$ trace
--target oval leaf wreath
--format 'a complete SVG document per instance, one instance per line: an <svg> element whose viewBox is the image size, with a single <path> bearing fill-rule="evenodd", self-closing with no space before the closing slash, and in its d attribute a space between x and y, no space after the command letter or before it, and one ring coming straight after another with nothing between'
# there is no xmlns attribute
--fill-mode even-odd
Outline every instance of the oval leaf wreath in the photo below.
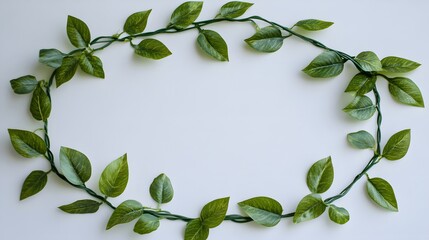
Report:
<svg viewBox="0 0 429 240"><path fill-rule="evenodd" d="M317 218L327 210L329 218L335 223L344 224L349 221L349 212L344 208L334 205L335 201L345 196L357 181L364 177L369 198L381 207L391 211L398 211L398 205L392 186L385 180L378 177L370 177L367 172L383 159L398 160L405 156L409 147L411 134L409 129L399 131L389 138L384 147L380 146L382 117L379 93L375 84L380 77L388 82L389 92L397 102L411 106L425 107L421 92L415 83L402 75L419 67L419 63L399 57L389 56L380 60L374 52L366 51L353 56L331 48L294 30L296 28L308 31L318 31L329 27L334 23L315 19L300 20L291 27L287 27L258 16L239 18L254 4L245 2L232 1L223 5L215 18L203 21L196 21L202 9L203 2L185 2L175 9L166 27L153 31L145 31L151 10L133 13L126 19L122 33L111 36L103 36L92 38L88 26L81 20L72 16L68 16L66 29L69 40L76 49L68 53L64 53L56 49L40 49L39 61L54 69L49 81L37 80L35 76L27 75L10 81L13 91L18 94L32 94L30 111L34 119L41 121L44 127L42 137L31 131L16 129L8 129L12 145L19 154L26 158L44 157L51 165L48 171L37 170L30 173L23 183L20 199L25 199L38 193L45 187L50 173L54 174L72 186L87 192L92 198L76 201L59 207L62 211L72 214L95 213L103 203L113 210L105 229L136 220L133 231L139 234L147 234L156 230L160 224L160 220L179 220L187 222L184 235L184 240L203 240L208 238L210 229L217 227L224 221L244 223L253 221L263 226L272 227L276 225L284 218L291 218L295 224ZM120 196L125 190L128 180L128 166L126 154L113 161L104 169L99 180L99 190L92 190L84 184L91 178L91 162L85 155L77 150L62 146L59 153L59 166L54 162L54 154L50 149L50 140L48 132L48 121L51 110L51 86L55 83L58 88L72 79L78 68L86 73L99 78L105 77L101 60L94 54L117 42L128 42L136 54L146 58L158 60L171 55L170 49L152 36L165 33L177 33L193 30L198 31L197 44L204 53L219 61L229 61L227 44L220 34L207 28L211 25L220 22L242 22L252 24L255 28L255 34L244 40L254 50L267 53L278 51L286 39L292 37L298 38L324 51L302 70L310 76L316 78L330 78L339 75L348 61L356 67L357 73L344 91L354 95L354 100L342 110L352 118L359 120L367 120L376 115L377 128L374 136L365 130L349 133L347 139L351 146L358 149L369 149L373 151L373 156L361 172L337 195L323 199L321 194L327 191L333 183L334 171L331 157L324 158L314 163L310 168L307 175L307 185L310 193L300 201L294 212L284 213L281 204L274 199L264 196L256 197L237 203L244 215L233 214L227 215L229 197L214 200L206 204L202 209L199 217L193 218L171 213L160 207L173 199L174 192L169 177L162 173L152 181L149 189L150 195L156 203L156 208L145 206L135 200L127 200L115 207L108 199ZM366 95L372 92L373 99ZM143 39L137 44L137 39Z"/></svg>

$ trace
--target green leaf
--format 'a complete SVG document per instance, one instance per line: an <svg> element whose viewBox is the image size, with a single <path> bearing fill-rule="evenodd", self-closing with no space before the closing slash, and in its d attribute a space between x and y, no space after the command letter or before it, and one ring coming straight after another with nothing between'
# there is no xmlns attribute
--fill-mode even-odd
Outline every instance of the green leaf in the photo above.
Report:
<svg viewBox="0 0 429 240"><path fill-rule="evenodd" d="M108 165L104 170L99 181L99 188L101 192L105 195L109 197L116 197L123 193L127 185L129 172L128 170L127 155L128 154L124 154L124 155L115 160Z"/></svg>
<svg viewBox="0 0 429 240"><path fill-rule="evenodd" d="M94 213L98 211L99 207L102 203L103 202L98 202L93 200L87 199L83 199L85 200L79 200L67 205L59 206L61 207L58 208L67 213L74 214L85 214Z"/></svg>
<svg viewBox="0 0 429 240"><path fill-rule="evenodd" d="M80 55L79 62L80 68L85 72L93 76L100 78L104 78L105 76L101 59L88 53L87 53Z"/></svg>
<svg viewBox="0 0 429 240"><path fill-rule="evenodd" d="M278 224L281 219L281 215L283 211L281 204L275 200L271 198L267 197L255 197L238 203L239 207L250 217L257 223L267 227L272 227Z"/></svg>
<svg viewBox="0 0 429 240"><path fill-rule="evenodd" d="M220 225L223 221L226 215L228 208L229 201L229 197L218 199L217 199L210 202L205 205L202 210L200 216L203 225L209 228L214 228Z"/></svg>
<svg viewBox="0 0 429 240"><path fill-rule="evenodd" d="M37 79L33 76L29 75L26 75L10 81L11 86L13 90L16 94L26 94L30 93L35 90L36 86L37 88L38 83Z"/></svg>
<svg viewBox="0 0 429 240"><path fill-rule="evenodd" d="M39 84L34 91L32 97L30 107L30 111L34 119L41 121L45 121L49 118L51 110L51 102L48 96Z"/></svg>
<svg viewBox="0 0 429 240"><path fill-rule="evenodd" d="M373 72L381 71L383 70L382 65L377 55L374 53L370 51L366 51L359 54L355 57L355 59L361 66L364 71L371 72L375 71Z"/></svg>
<svg viewBox="0 0 429 240"><path fill-rule="evenodd" d="M314 19L308 19L304 20L301 20L294 25L308 31L316 31L325 29L329 27L335 23L331 22Z"/></svg>
<svg viewBox="0 0 429 240"><path fill-rule="evenodd" d="M68 56L63 59L62 64L57 70L55 75L56 83L57 87L58 87L72 79L72 78L76 72L79 62L78 58L73 56Z"/></svg>
<svg viewBox="0 0 429 240"><path fill-rule="evenodd" d="M387 159L390 160L398 160L404 157L408 151L410 144L411 133L410 129L406 129L396 133L390 137L383 150L382 156Z"/></svg>
<svg viewBox="0 0 429 240"><path fill-rule="evenodd" d="M365 96L356 96L352 102L343 109L344 113L345 112L351 117L358 120L366 120L370 118L375 114L376 108L372 101L369 97Z"/></svg>
<svg viewBox="0 0 429 240"><path fill-rule="evenodd" d="M313 164L309 170L307 174L307 185L309 189L312 193L321 193L325 192L329 189L333 182L334 176L334 171L330 155L329 157L320 160Z"/></svg>
<svg viewBox="0 0 429 240"><path fill-rule="evenodd" d="M143 214L139 219L135 225L133 231L139 234L147 234L157 230L160 225L160 223L159 218L156 217L150 214Z"/></svg>
<svg viewBox="0 0 429 240"><path fill-rule="evenodd" d="M174 27L179 29L183 29L187 27L195 21L198 17L201 11L203 6L203 2L189 1L182 4L177 8L174 11L171 16L170 23L170 25L174 26Z"/></svg>
<svg viewBox="0 0 429 240"><path fill-rule="evenodd" d="M344 224L348 222L350 218L348 211L344 208L338 207L334 205L331 205L330 204L328 214L329 212L329 218L334 222L338 224Z"/></svg>
<svg viewBox="0 0 429 240"><path fill-rule="evenodd" d="M67 23L67 34L69 39L73 46L77 47L78 48L85 48L89 45L91 37L89 28L88 27L83 21L77 18L72 16L68 16Z"/></svg>
<svg viewBox="0 0 429 240"><path fill-rule="evenodd" d="M350 133L347 135L347 139L350 144L354 147L360 149L374 149L376 143L374 137L369 133L367 131L361 130L361 131Z"/></svg>
<svg viewBox="0 0 429 240"><path fill-rule="evenodd" d="M325 204L319 195L315 194L312 194L305 196L299 203L296 210L294 215L293 220L294 223L298 223L314 219L318 217L322 214L323 214L326 208Z"/></svg>
<svg viewBox="0 0 429 240"><path fill-rule="evenodd" d="M123 28L124 28L124 31L131 35L137 34L143 32L145 29L147 25L148 18L151 12L151 10L146 10L148 11L143 11L134 13L127 18Z"/></svg>
<svg viewBox="0 0 429 240"><path fill-rule="evenodd" d="M76 150L69 148L65 147L61 147L60 152L60 168L63 174L67 179L67 180L76 185L82 185L90 179L92 167L90 162L88 158L82 153Z"/></svg>
<svg viewBox="0 0 429 240"><path fill-rule="evenodd" d="M159 176L155 178L150 186L150 194L153 199L159 204L166 203L170 202L173 198L174 192L170 179L164 174L160 174Z"/></svg>
<svg viewBox="0 0 429 240"><path fill-rule="evenodd" d="M391 73L404 73L409 72L419 67L421 64L410 60L398 57L393 56L389 56L381 60L382 65L383 69L384 70Z"/></svg>
<svg viewBox="0 0 429 240"><path fill-rule="evenodd" d="M228 49L227 45L225 41L217 32L210 30L201 30L201 31L197 39L197 42L200 48L209 55L216 59L220 61L228 61Z"/></svg>
<svg viewBox="0 0 429 240"><path fill-rule="evenodd" d="M370 178L372 179L368 179L367 186L367 191L371 199L380 206L388 210L396 212L398 211L398 208L396 198L393 189L389 183L385 180L381 178Z"/></svg>
<svg viewBox="0 0 429 240"><path fill-rule="evenodd" d="M302 71L308 75L315 78L325 78L334 77L338 75L343 71L344 65L344 61L336 52L332 51L325 51L319 55L306 67Z"/></svg>
<svg viewBox="0 0 429 240"><path fill-rule="evenodd" d="M155 39L144 39L136 46L135 47L135 53L141 56L152 59L157 60L164 58L172 54L168 48L161 42Z"/></svg>
<svg viewBox="0 0 429 240"><path fill-rule="evenodd" d="M363 73L359 73L353 77L346 89L345 92L353 92L357 95L360 96L364 95L369 92L372 91L375 86L375 85L377 78L375 75L368 75Z"/></svg>
<svg viewBox="0 0 429 240"><path fill-rule="evenodd" d="M268 52L266 53L274 52L278 50L282 47L283 43L283 39L281 31L277 28L272 26L268 26L260 29L251 37L247 39L245 39L245 41L249 46L258 51L263 52Z"/></svg>
<svg viewBox="0 0 429 240"><path fill-rule="evenodd" d="M32 172L31 172L27 178L25 180L22 187L20 196L20 200L23 200L38 193L39 192L46 186L47 180L47 173L43 171L37 170Z"/></svg>
<svg viewBox="0 0 429 240"><path fill-rule="evenodd" d="M39 52L39 62L47 65L53 68L57 68L61 66L63 58L67 55L65 54L60 51L56 49L41 49Z"/></svg>
<svg viewBox="0 0 429 240"><path fill-rule="evenodd" d="M199 219L195 219L187 223L186 227L185 232L184 240L205 240L208 238L209 234L209 229L207 226L203 225L201 219L197 218Z"/></svg>
<svg viewBox="0 0 429 240"><path fill-rule="evenodd" d="M252 3L236 1L232 1L223 5L220 10L220 15L225 18L236 18L241 16L254 4Z"/></svg>
<svg viewBox="0 0 429 240"><path fill-rule="evenodd" d="M46 153L47 149L46 145L43 139L34 133L29 131L22 130L16 129L8 129L8 131L12 145L16 151L18 153L22 156L27 158L31 158L40 156Z"/></svg>
<svg viewBox="0 0 429 240"><path fill-rule="evenodd" d="M401 103L412 106L420 107L424 107L424 101L421 93L420 90L416 84L411 80L407 78L403 77L395 77L397 78L392 78L388 79L389 85L389 90L394 99Z"/></svg>
<svg viewBox="0 0 429 240"><path fill-rule="evenodd" d="M143 207L138 201L132 200L127 200L123 202L114 210L114 211L109 219L106 229L107 230L111 228L116 225L120 224L127 223L135 219L140 217L143 213L144 212Z"/></svg>

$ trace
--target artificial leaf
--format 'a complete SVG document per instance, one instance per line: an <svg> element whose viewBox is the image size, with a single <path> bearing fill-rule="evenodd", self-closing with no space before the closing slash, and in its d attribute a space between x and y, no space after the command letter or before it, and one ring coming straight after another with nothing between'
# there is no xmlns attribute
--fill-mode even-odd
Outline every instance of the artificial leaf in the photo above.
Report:
<svg viewBox="0 0 429 240"><path fill-rule="evenodd" d="M216 59L220 61L228 61L228 49L227 45L225 41L217 32L210 30L201 30L201 31L197 39L197 42L200 48L209 55Z"/></svg>
<svg viewBox="0 0 429 240"><path fill-rule="evenodd" d="M209 234L209 228L202 223L201 219L197 218L199 219L195 219L187 223L186 227L185 232L184 240L205 240L208 238Z"/></svg>
<svg viewBox="0 0 429 240"><path fill-rule="evenodd" d="M281 204L275 200L271 198L267 197L255 197L238 203L239 207L251 218L257 223L267 227L272 227L278 224L281 219L281 215L283 211Z"/></svg>
<svg viewBox="0 0 429 240"><path fill-rule="evenodd" d="M225 18L236 18L241 16L254 4L252 3L236 1L232 1L223 5L220 10L220 15Z"/></svg>
<svg viewBox="0 0 429 240"><path fill-rule="evenodd" d="M299 203L296 210L294 215L293 220L294 223L298 223L314 219L320 216L325 211L326 207L325 203L323 201L319 195L315 194L312 194L305 196Z"/></svg>
<svg viewBox="0 0 429 240"><path fill-rule="evenodd" d="M38 84L38 83L37 79L33 76L29 75L26 75L10 81L11 86L13 90L16 94L27 94L33 92L36 88Z"/></svg>
<svg viewBox="0 0 429 240"><path fill-rule="evenodd" d="M93 76L100 78L104 78L105 76L101 59L96 56L92 55L88 53L85 53L80 55L79 62L80 68L85 72Z"/></svg>
<svg viewBox="0 0 429 240"><path fill-rule="evenodd" d="M361 131L350 133L347 135L347 139L350 144L354 147L360 149L374 149L376 143L374 137L369 133L367 131L361 130Z"/></svg>
<svg viewBox="0 0 429 240"><path fill-rule="evenodd" d="M329 208L328 212L329 214L329 218L334 222L340 224L344 224L348 222L350 218L348 211L344 208L335 206L336 205L330 205Z"/></svg>
<svg viewBox="0 0 429 240"><path fill-rule="evenodd" d="M102 203L103 202L98 202L93 200L87 199L83 199L85 200L79 200L67 205L59 206L61 207L58 208L67 213L74 214L83 214L94 213L98 211L99 207Z"/></svg>
<svg viewBox="0 0 429 240"><path fill-rule="evenodd" d="M200 216L203 225L209 228L214 228L221 224L225 217L228 209L229 200L229 196L225 198L217 199L210 202L205 205L202 210Z"/></svg>
<svg viewBox="0 0 429 240"><path fill-rule="evenodd" d="M268 53L277 51L278 50L282 47L283 43L283 39L281 31L277 28L272 26L268 26L260 29L251 37L247 39L245 39L245 41L249 46L258 51L263 52L268 52Z"/></svg>
<svg viewBox="0 0 429 240"><path fill-rule="evenodd" d="M61 66L57 69L55 76L56 82L56 86L58 87L72 79L72 78L76 72L79 62L78 58L74 56L68 56L63 59Z"/></svg>
<svg viewBox="0 0 429 240"><path fill-rule="evenodd" d="M357 95L360 96L364 95L369 92L372 91L375 86L375 85L377 78L375 75L370 75L362 73L359 73L353 77L346 89L345 92L353 92Z"/></svg>
<svg viewBox="0 0 429 240"><path fill-rule="evenodd" d="M364 51L366 52L359 53L355 58L355 59L360 65L364 71L369 72L373 72L381 71L383 70L382 65L377 55L374 53L370 51Z"/></svg>
<svg viewBox="0 0 429 240"><path fill-rule="evenodd" d="M371 199L380 206L388 210L396 212L398 211L398 208L396 198L393 189L389 183L385 180L381 178L370 178L372 179L368 179L367 186L367 191Z"/></svg>
<svg viewBox="0 0 429 240"><path fill-rule="evenodd" d="M53 68L57 68L61 66L63 58L67 55L65 54L60 51L56 49L41 49L39 52L39 62L47 65Z"/></svg>
<svg viewBox="0 0 429 240"><path fill-rule="evenodd" d="M124 155L115 160L108 165L103 171L99 181L99 188L101 192L105 195L109 197L116 197L123 193L127 185L128 181L128 175L129 175L127 159L127 154Z"/></svg>
<svg viewBox="0 0 429 240"><path fill-rule="evenodd" d="M157 230L160 225L160 223L159 218L154 216L150 214L143 214L136 223L133 230L137 233L140 234L147 234Z"/></svg>
<svg viewBox="0 0 429 240"><path fill-rule="evenodd" d="M407 59L393 56L389 56L381 60L381 62L383 69L384 70L391 73L404 73L409 72L419 67L422 64Z"/></svg>
<svg viewBox="0 0 429 240"><path fill-rule="evenodd" d="M60 152L60 168L63 174L67 179L70 182L76 185L82 185L90 179L92 167L90 162L88 158L82 153L76 150L69 148L65 147L61 147Z"/></svg>
<svg viewBox="0 0 429 240"><path fill-rule="evenodd" d="M47 180L47 173L43 171L37 170L30 173L25 180L22 187L20 195L20 200L23 200L38 193L39 192L46 186Z"/></svg>
<svg viewBox="0 0 429 240"><path fill-rule="evenodd" d="M34 133L29 131L22 130L16 129L8 129L8 131L12 145L16 151L18 153L22 156L27 158L31 158L40 156L46 153L47 147L43 139Z"/></svg>
<svg viewBox="0 0 429 240"><path fill-rule="evenodd" d="M159 40L153 39L144 39L136 46L135 47L135 53L141 56L152 59L157 60L164 58L172 54L168 48L161 42Z"/></svg>
<svg viewBox="0 0 429 240"><path fill-rule="evenodd" d="M294 25L308 31L316 31L325 29L329 27L335 23L331 22L314 19L308 19L304 20L301 20Z"/></svg>
<svg viewBox="0 0 429 240"><path fill-rule="evenodd" d="M343 70L344 66L344 62L342 58L336 52L332 51L325 51L319 55L306 67L301 71L303 71L310 76L316 78L325 78L334 77L340 74Z"/></svg>
<svg viewBox="0 0 429 240"><path fill-rule="evenodd" d="M73 46L77 47L78 48L85 48L89 45L91 37L90 31L87 25L81 20L77 18L72 16L68 16L67 23L67 34L69 39Z"/></svg>
<svg viewBox="0 0 429 240"><path fill-rule="evenodd" d="M390 78L388 79L389 85L389 91L395 100L396 100L401 103L408 105L420 107L424 107L424 101L421 93L420 90L416 84L411 80L407 78L403 77L398 77L394 78Z"/></svg>
<svg viewBox="0 0 429 240"><path fill-rule="evenodd" d="M307 174L307 185L309 189L312 193L322 193L328 190L332 184L334 177L334 172L331 157L327 157L318 161L312 165Z"/></svg>
<svg viewBox="0 0 429 240"><path fill-rule="evenodd" d="M387 159L390 160L398 160L404 157L408 151L410 144L411 133L410 129L406 129L396 133L390 137L383 150L382 156Z"/></svg>
<svg viewBox="0 0 429 240"><path fill-rule="evenodd" d="M170 21L170 25L174 26L174 27L179 29L183 29L187 27L195 21L198 17L201 11L203 6L203 2L191 1L189 1L182 4L174 10L174 11L171 16Z"/></svg>
<svg viewBox="0 0 429 240"><path fill-rule="evenodd" d="M345 112L351 117L358 120L366 120L370 118L375 114L376 108L372 101L369 97L365 96L356 96L352 102L343 109L344 113Z"/></svg>
<svg viewBox="0 0 429 240"><path fill-rule="evenodd" d="M132 200L127 200L123 202L114 210L114 211L109 219L106 229L107 230L111 228L116 225L120 224L127 223L135 219L140 217L143 213L144 212L143 207L138 201Z"/></svg>
<svg viewBox="0 0 429 240"><path fill-rule="evenodd" d="M166 203L170 202L173 198L174 192L170 179L164 174L160 174L159 176L155 178L150 186L150 194L153 199L159 204Z"/></svg>
<svg viewBox="0 0 429 240"><path fill-rule="evenodd" d="M143 32L145 29L147 25L147 21L149 16L151 12L151 10L146 10L148 11L142 11L134 13L127 18L123 28L124 28L124 31L131 35L137 34Z"/></svg>
<svg viewBox="0 0 429 240"><path fill-rule="evenodd" d="M51 102L48 96L39 84L34 91L32 97L30 107L30 111L34 119L41 121L45 121L49 118L51 110Z"/></svg>

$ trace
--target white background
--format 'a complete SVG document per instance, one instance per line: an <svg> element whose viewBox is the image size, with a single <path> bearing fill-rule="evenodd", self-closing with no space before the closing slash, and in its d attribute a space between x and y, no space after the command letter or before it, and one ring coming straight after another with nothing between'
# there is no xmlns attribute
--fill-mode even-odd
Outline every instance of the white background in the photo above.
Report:
<svg viewBox="0 0 429 240"><path fill-rule="evenodd" d="M352 99L343 91L356 71L348 62L342 75L334 79L316 80L308 78L300 70L322 51L298 39L287 39L282 49L274 54L257 54L241 41L255 33L249 24L216 24L207 28L218 31L229 44L230 63L216 62L202 54L195 43L197 32L155 36L168 46L173 55L159 62L136 57L128 44L116 44L98 54L104 64L107 79L101 80L79 73L72 81L57 89L52 89L53 105L50 121L52 149L57 158L60 146L75 148L85 153L92 160L93 174L87 185L96 190L99 177L106 164L127 152L131 177L123 196L110 200L116 205L127 199L137 199L147 206L155 206L148 193L149 185L154 177L163 172L170 177L175 189L175 197L164 209L195 218L204 204L214 199L227 196L231 197L229 213L238 213L237 202L256 196L269 196L281 201L285 212L293 212L300 199L308 193L305 181L306 172L313 162L332 155L335 171L335 182L324 198L334 195L344 188L364 166L371 156L371 151L353 149L346 143L346 134L363 129L374 133L375 118L364 122L353 121L340 110ZM162 221L158 231L150 235L140 236L132 232L132 224L120 225L108 231L103 230L112 211L104 205L93 215L67 215L56 207L88 196L62 182L51 173L45 190L20 203L19 194L23 180L34 169L48 170L48 163L42 159L22 159L11 147L6 128L33 130L42 126L32 119L28 110L30 95L18 96L11 91L9 80L28 74L47 80L51 70L37 62L39 48L55 48L68 52L72 49L65 32L67 14L77 17L89 24L93 37L120 32L127 16L137 11L153 9L147 30L154 30L166 26L172 11L182 2L177 0L137 1L41 0L37 1L1 0L0 5L0 100L0 227L0 239L183 239L185 223ZM412 128L412 143L406 158L396 162L383 161L368 173L373 177L383 177L394 187L399 206L399 213L388 212L374 205L366 195L364 181L359 181L347 196L335 203L348 209L351 215L351 221L342 227L331 222L326 213L316 220L296 225L288 218L269 230L253 223L242 225L226 222L211 231L209 239L238 240L308 239L315 237L322 239L428 239L429 227L426 217L429 207L427 141L429 113L424 109L399 105L389 95L385 82L381 78L378 84L382 96L383 124L383 145L393 133L408 128ZM393 55L408 58L421 63L422 67L409 75L417 84L428 102L429 57L427 47L429 36L427 29L429 3L425 1L360 0L294 1L256 0L247 15L259 15L288 26L301 19L316 18L336 22L328 30L307 34L331 47L355 55L362 51L372 50L382 57ZM199 20L212 18L225 1L205 1Z"/></svg>

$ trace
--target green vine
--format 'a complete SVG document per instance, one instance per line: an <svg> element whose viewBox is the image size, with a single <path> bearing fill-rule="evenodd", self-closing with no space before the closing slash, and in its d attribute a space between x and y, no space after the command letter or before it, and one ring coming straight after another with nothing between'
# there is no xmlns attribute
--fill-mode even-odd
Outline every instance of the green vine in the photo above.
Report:
<svg viewBox="0 0 429 240"><path fill-rule="evenodd" d="M337 200L345 196L362 177L366 176L368 196L377 204L390 211L398 211L397 201L392 187L386 180L376 177L369 177L368 172L383 159L396 160L403 158L408 151L411 133L409 129L402 130L390 137L384 147L381 146L382 132L381 98L376 86L379 77L387 80L390 94L397 102L411 106L424 107L423 97L419 89L413 81L402 76L394 77L390 75L406 73L415 69L421 65L411 60L391 56L380 60L374 52L366 51L353 56L326 46L320 42L299 33L305 31L318 31L329 27L334 23L313 19L299 21L291 27L287 27L259 16L240 18L253 4L235 1L223 5L215 18L202 21L196 21L202 9L203 2L185 2L175 9L167 26L154 31L145 31L151 10L136 12L126 19L122 33L111 36L102 36L91 39L91 34L87 25L80 19L70 16L67 20L67 35L71 43L76 49L68 53L64 53L56 49L40 49L39 61L53 69L49 81L39 80L30 74L10 81L12 88L16 94L32 94L30 109L32 116L43 124L43 128L32 131L8 129L12 145L19 154L27 158L44 157L50 164L50 169L46 171L38 170L31 172L24 182L20 196L21 201L42 191L47 182L47 175L52 173L73 187L80 189L88 193L93 198L81 200L59 207L62 211L73 214L95 213L103 203L114 210L105 229L138 219L134 226L134 231L139 234L147 234L158 229L161 220L179 220L186 223L184 240L203 240L208 238L209 230L218 226L224 221L240 223L254 222L267 227L274 227L284 218L291 218L295 224L317 218L328 209L329 218L336 223L343 224L349 221L349 214L346 209L332 204ZM109 47L113 43L129 43L136 54L146 58L158 60L170 56L171 52L162 42L150 37L162 34L174 34L191 30L198 31L197 43L201 50L216 60L229 61L227 44L219 33L205 28L220 22L236 22L249 23L256 28L255 34L244 41L256 51L269 53L279 50L287 38L296 37L324 51L302 70L308 75L315 78L330 78L339 75L343 70L345 62L349 61L355 66L358 72L351 80L345 91L354 95L354 100L343 109L350 117L359 120L367 120L376 115L376 137L364 130L347 134L347 139L351 146L360 149L372 149L373 156L362 170L339 194L323 199L320 195L327 191L333 183L334 171L331 157L323 158L312 165L307 174L307 184L310 194L302 198L294 212L284 213L283 208L277 200L263 196L256 197L237 203L245 215L233 214L227 215L229 197L213 200L204 206L199 217L188 217L166 211L161 207L173 199L174 192L170 179L163 173L154 179L149 189L150 195L156 203L156 208L145 206L135 200L126 200L116 207L108 200L122 194L128 184L128 163L126 154L113 161L104 169L99 180L99 190L93 190L84 184L91 178L91 162L82 152L62 146L59 153L59 166L54 162L55 154L51 151L48 127L52 100L50 92L54 82L58 88L72 79L79 67L84 72L99 78L105 78L102 61L94 54ZM43 130L43 138L35 133ZM374 95L373 101L368 95L371 91ZM138 39L143 39L138 43L134 43ZM299 28L304 31L295 31Z"/></svg>

